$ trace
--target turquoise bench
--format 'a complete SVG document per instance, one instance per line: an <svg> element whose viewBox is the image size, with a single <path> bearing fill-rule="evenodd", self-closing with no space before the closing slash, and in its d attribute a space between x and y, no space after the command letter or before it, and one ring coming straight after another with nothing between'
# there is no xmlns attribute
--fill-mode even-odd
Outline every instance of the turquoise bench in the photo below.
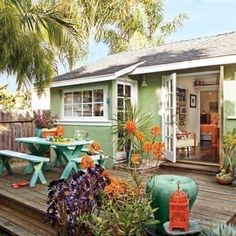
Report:
<svg viewBox="0 0 236 236"><path fill-rule="evenodd" d="M30 182L30 187L34 187L38 179L42 184L46 184L47 182L43 174L42 169L44 163L49 162L49 158L46 158L38 156L32 155L14 151L8 150L0 150L0 177L3 173L4 169L5 168L9 174L13 174L12 170L9 163L9 159L11 158L15 158L23 160L29 161L30 164L32 168L33 172Z"/></svg>

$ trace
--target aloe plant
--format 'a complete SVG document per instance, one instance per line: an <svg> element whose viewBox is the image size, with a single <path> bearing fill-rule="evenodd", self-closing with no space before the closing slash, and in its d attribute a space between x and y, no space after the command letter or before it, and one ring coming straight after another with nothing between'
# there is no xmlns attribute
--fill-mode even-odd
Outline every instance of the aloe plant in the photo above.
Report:
<svg viewBox="0 0 236 236"><path fill-rule="evenodd" d="M211 230L204 230L201 235L202 236L236 236L236 227L232 225L224 223L220 222L222 223L215 224L217 225L212 226Z"/></svg>

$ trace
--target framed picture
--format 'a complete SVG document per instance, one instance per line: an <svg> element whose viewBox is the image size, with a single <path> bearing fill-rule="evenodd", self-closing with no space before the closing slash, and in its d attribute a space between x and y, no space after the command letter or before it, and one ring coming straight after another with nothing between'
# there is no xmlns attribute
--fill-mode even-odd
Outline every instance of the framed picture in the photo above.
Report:
<svg viewBox="0 0 236 236"><path fill-rule="evenodd" d="M180 106L179 109L179 114L181 115L185 115L186 113L186 107L184 106Z"/></svg>
<svg viewBox="0 0 236 236"><path fill-rule="evenodd" d="M197 99L196 95L190 94L190 107L192 108L196 108Z"/></svg>
<svg viewBox="0 0 236 236"><path fill-rule="evenodd" d="M209 102L210 113L211 112L218 112L218 103L216 102Z"/></svg>

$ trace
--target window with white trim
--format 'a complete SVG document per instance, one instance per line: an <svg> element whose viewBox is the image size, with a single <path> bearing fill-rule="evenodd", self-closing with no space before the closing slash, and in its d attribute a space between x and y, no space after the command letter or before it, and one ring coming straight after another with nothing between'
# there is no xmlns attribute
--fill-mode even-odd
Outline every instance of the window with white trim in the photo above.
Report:
<svg viewBox="0 0 236 236"><path fill-rule="evenodd" d="M75 90L73 91L64 91L63 98L63 103L64 105L63 110L64 118L75 119L89 120L96 119L107 119L107 105L105 101L107 96L107 88L96 88L94 89Z"/></svg>

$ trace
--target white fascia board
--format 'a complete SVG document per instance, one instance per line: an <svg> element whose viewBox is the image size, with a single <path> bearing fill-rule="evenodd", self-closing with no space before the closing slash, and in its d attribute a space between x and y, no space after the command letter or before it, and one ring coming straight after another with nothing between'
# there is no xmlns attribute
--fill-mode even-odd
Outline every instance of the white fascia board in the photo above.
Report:
<svg viewBox="0 0 236 236"><path fill-rule="evenodd" d="M107 81L116 79L116 78L115 74L108 74L106 75L98 76L84 77L75 79L71 79L58 81L53 82L50 87L52 88L56 87L60 87L72 85L76 85L90 83L96 82Z"/></svg>
<svg viewBox="0 0 236 236"><path fill-rule="evenodd" d="M52 88L55 87L60 87L72 85L76 85L89 83L106 81L113 80L114 80L123 75L127 74L131 72L135 69L140 65L144 63L146 61L141 61L143 62L139 62L131 66L129 66L123 69L111 74L103 75L99 76L83 77L75 79L71 79L58 81L53 82L50 87Z"/></svg>
<svg viewBox="0 0 236 236"><path fill-rule="evenodd" d="M137 68L132 72L130 74L134 75L138 74L142 74L158 72L172 71L173 70L187 69L199 67L204 67L209 66L220 65L236 63L236 55L231 55L233 56L226 56L211 58L200 59L196 60L186 61L174 63L165 64L159 65L149 66Z"/></svg>
<svg viewBox="0 0 236 236"><path fill-rule="evenodd" d="M115 74L117 78L126 74L128 74L137 68L138 66L143 64L144 63L146 62L144 61L140 61L142 62L139 62L135 64L125 68L119 71L115 72Z"/></svg>

